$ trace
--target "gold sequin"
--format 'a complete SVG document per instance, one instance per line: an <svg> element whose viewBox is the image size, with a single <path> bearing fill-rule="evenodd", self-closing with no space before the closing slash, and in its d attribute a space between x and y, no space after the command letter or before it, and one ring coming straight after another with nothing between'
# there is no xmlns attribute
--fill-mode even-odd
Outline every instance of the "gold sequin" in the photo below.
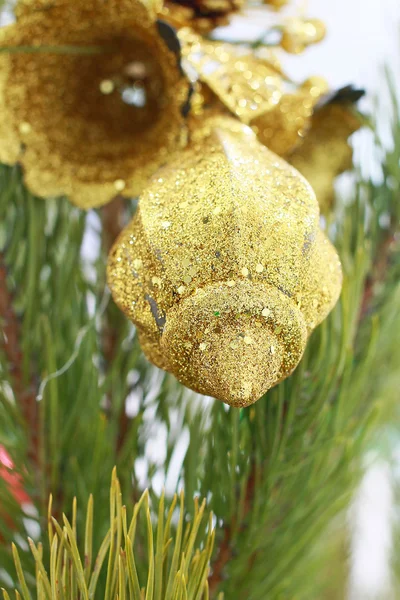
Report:
<svg viewBox="0 0 400 600"><path fill-rule="evenodd" d="M102 94L106 94L107 95L112 93L115 89L115 85L113 81L111 80L102 80L100 84L100 90Z"/></svg>
<svg viewBox="0 0 400 600"><path fill-rule="evenodd" d="M120 192L124 190L126 186L126 182L124 180L120 179L119 179L114 182L114 186L117 191Z"/></svg>
<svg viewBox="0 0 400 600"><path fill-rule="evenodd" d="M19 129L20 133L24 135L25 134L29 134L32 130L32 129L31 125L27 122L22 122L21 124L20 122Z"/></svg>

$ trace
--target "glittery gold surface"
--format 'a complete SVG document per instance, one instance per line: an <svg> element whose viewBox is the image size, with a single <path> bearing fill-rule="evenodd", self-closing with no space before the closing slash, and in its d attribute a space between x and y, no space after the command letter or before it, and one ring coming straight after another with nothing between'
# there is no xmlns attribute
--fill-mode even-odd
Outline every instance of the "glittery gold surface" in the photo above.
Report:
<svg viewBox="0 0 400 600"><path fill-rule="evenodd" d="M312 19L292 18L287 20L283 27L282 39L280 44L283 49L290 53L297 54L301 53L310 45L318 43L325 37L326 31L324 23L318 19Z"/></svg>
<svg viewBox="0 0 400 600"><path fill-rule="evenodd" d="M318 77L312 77L306 81L294 91L283 95L278 103L268 109L251 121L251 126L257 134L259 140L270 149L281 156L285 156L296 148L303 140L310 125L315 106L321 97L328 89L327 81Z"/></svg>
<svg viewBox="0 0 400 600"><path fill-rule="evenodd" d="M159 16L177 28L186 27L191 27L192 29L202 33L206 33L217 27L227 25L232 14L240 10L244 4L246 0L166 0L160 11Z"/></svg>
<svg viewBox="0 0 400 600"><path fill-rule="evenodd" d="M150 0L84 0L24 0L17 5L18 23L0 29L0 46L46 46L51 48L45 52L0 53L0 161L10 164L19 162L23 165L27 186L40 196L68 195L73 202L84 208L101 205L120 192L127 196L138 194L158 167L167 161L171 153L186 143L182 107L187 100L189 85L179 69L177 58L160 35L155 20L160 3ZM95 54L69 53L67 48L88 46L97 49ZM56 53L51 50L60 46L68 47Z"/></svg>
<svg viewBox="0 0 400 600"><path fill-rule="evenodd" d="M311 127L303 142L288 158L289 162L302 173L312 186L316 194L322 212L328 211L333 202L334 192L333 182L336 176L352 167L352 149L348 141L349 136L362 126L363 120L361 116L355 109L351 103L331 103L316 110L311 121Z"/></svg>
<svg viewBox="0 0 400 600"><path fill-rule="evenodd" d="M177 34L182 44L183 64L189 74L194 73L197 78L210 89L223 104L227 108L244 123L249 124L251 120L278 105L283 93L283 80L282 75L278 69L271 52L268 60L259 58L248 48L240 46L236 47L226 43L206 40L188 30L182 30Z"/></svg>
<svg viewBox="0 0 400 600"><path fill-rule="evenodd" d="M178 33L182 46L183 66L191 80L200 84L200 92L205 98L210 91L214 97L209 104L213 112L228 110L242 122L251 125L261 142L274 152L285 157L301 144L310 126L315 107L322 97L328 90L328 83L321 77L311 77L298 86L286 78L274 53L270 51L256 52L241 46L236 47L226 43L207 41L185 28ZM204 128L204 114L199 110L200 120L191 120L190 127L191 131Z"/></svg>
<svg viewBox="0 0 400 600"><path fill-rule="evenodd" d="M254 402L267 390L292 372L303 354L308 334L329 312L337 300L341 286L341 266L336 252L319 227L319 208L311 187L297 171L258 142L250 128L221 118L210 134L183 152L178 160L159 171L141 197L138 210L132 222L121 234L110 253L108 268L108 280L115 301L137 326L144 352L153 363L171 372L187 386L202 393L212 395L234 406L245 406Z"/></svg>

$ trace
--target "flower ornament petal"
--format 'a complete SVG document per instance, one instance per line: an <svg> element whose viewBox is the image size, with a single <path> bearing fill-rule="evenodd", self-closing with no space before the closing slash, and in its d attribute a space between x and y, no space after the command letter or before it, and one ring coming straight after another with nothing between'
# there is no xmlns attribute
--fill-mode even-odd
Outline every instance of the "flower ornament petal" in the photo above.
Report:
<svg viewBox="0 0 400 600"><path fill-rule="evenodd" d="M20 162L24 168L26 183L33 192L42 196L66 195L81 208L103 205L118 193L130 196L139 194L152 174L176 151L186 144L186 129L183 113L190 87L180 68L175 52L169 48L155 19L159 4L148 0L87 0L84 4L72 0L25 0L17 6L18 22L0 31L0 43L10 51L0 53L0 160L10 164Z"/></svg>
<svg viewBox="0 0 400 600"><path fill-rule="evenodd" d="M225 42L216 42L205 39L187 29L177 32L182 45L183 67L207 89L211 90L217 99L235 116L243 123L248 124L259 115L272 109L279 103L282 96L284 79L277 62L272 53L268 53L268 59L258 58L251 49L240 46L234 46Z"/></svg>
<svg viewBox="0 0 400 600"><path fill-rule="evenodd" d="M334 181L337 176L347 170L351 169L353 162L353 152L348 138L363 126L365 120L356 108L355 103L364 92L353 90L350 86L338 91L333 97L321 103L316 109L313 115L310 128L302 143L292 153L287 156L288 161L307 179L312 186L317 196L322 212L327 212L332 206L334 199Z"/></svg>

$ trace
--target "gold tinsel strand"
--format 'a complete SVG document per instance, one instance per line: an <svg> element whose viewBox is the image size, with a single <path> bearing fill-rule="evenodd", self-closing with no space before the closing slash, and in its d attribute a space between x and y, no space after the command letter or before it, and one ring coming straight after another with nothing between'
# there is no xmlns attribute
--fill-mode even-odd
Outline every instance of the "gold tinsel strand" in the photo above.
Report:
<svg viewBox="0 0 400 600"><path fill-rule="evenodd" d="M189 84L182 74L175 53L169 50L157 27L156 18L160 3L149 0L87 0L81 3L71 0L25 0L17 4L17 23L0 29L0 45L14 51L0 53L0 160L8 164L21 163L24 167L26 183L33 192L42 196L68 195L73 202L83 208L104 204L117 194L137 195L160 165L164 164L172 153L185 145L186 139L182 109L187 101Z"/></svg>
<svg viewBox="0 0 400 600"><path fill-rule="evenodd" d="M154 364L171 372L183 383L196 391L216 397L234 406L246 406L255 401L271 387L289 375L297 365L304 351L308 335L326 316L337 300L341 286L341 269L337 253L319 227L319 208L311 187L298 172L259 143L250 129L229 118L221 118L210 134L186 150L177 161L159 171L141 197L138 210L132 222L119 237L110 255L108 267L108 280L115 301L136 325L144 352Z"/></svg>

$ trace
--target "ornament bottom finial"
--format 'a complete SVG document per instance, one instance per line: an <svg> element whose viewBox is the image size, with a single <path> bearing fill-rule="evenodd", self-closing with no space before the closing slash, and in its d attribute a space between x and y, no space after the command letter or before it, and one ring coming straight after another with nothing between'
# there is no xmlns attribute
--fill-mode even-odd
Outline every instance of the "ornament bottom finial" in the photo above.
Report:
<svg viewBox="0 0 400 600"><path fill-rule="evenodd" d="M294 369L301 357L306 343L307 335L304 320L295 303L275 288L255 284L245 280L238 280L232 288L223 282L207 286L179 303L177 307L169 312L161 343L164 358L170 370L187 386L203 394L213 396L233 406L242 407L252 404L281 379Z"/></svg>

